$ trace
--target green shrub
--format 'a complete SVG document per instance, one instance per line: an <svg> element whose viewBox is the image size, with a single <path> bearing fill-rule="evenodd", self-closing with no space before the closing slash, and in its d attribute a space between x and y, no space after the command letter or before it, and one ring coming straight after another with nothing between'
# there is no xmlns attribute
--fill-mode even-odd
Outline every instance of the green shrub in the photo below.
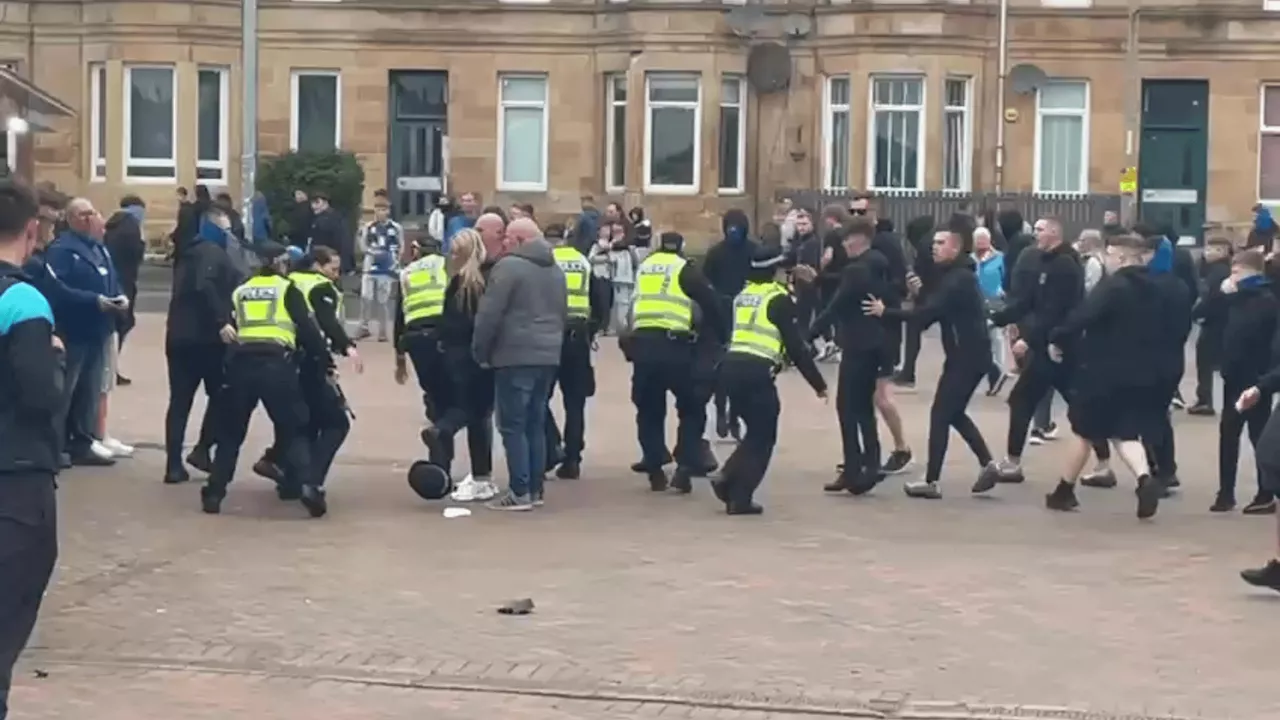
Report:
<svg viewBox="0 0 1280 720"><path fill-rule="evenodd" d="M270 210L274 233L280 238L290 234L289 220L294 203L294 191L300 189L309 193L324 192L329 196L331 206L343 216L353 235L361 219L365 176L363 168L354 154L340 151L323 153L311 152L293 152L262 158L257 178L257 188L265 196Z"/></svg>

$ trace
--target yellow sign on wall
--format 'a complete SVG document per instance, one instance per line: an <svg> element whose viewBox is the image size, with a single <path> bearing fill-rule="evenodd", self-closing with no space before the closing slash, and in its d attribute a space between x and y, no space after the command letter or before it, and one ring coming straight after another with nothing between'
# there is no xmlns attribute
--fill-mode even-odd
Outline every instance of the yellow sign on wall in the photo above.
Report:
<svg viewBox="0 0 1280 720"><path fill-rule="evenodd" d="M1137 167L1127 167L1122 171L1119 183L1119 193L1127 195L1132 195L1136 194L1138 186L1137 177Z"/></svg>

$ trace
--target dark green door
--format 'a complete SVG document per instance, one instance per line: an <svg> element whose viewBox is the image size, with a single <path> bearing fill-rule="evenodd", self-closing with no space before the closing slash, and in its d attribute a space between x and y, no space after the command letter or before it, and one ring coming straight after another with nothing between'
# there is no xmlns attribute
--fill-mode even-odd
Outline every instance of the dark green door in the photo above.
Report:
<svg viewBox="0 0 1280 720"><path fill-rule="evenodd" d="M444 189L445 176L448 93L448 73L437 71L390 71L390 132L387 161L388 185L395 217L412 228L424 223Z"/></svg>
<svg viewBox="0 0 1280 720"><path fill-rule="evenodd" d="M1139 214L1144 222L1159 227L1170 224L1183 245L1202 241L1205 216L1207 180L1207 155L1209 86L1207 81L1191 80L1147 80L1143 85L1142 128L1139 151Z"/></svg>

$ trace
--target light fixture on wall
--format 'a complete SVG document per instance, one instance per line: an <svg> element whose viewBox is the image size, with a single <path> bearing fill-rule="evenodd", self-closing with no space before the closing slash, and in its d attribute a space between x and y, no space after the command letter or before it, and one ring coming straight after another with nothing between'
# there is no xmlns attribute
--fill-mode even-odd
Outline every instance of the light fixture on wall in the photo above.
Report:
<svg viewBox="0 0 1280 720"><path fill-rule="evenodd" d="M30 129L29 123L24 118L17 116L12 116L8 118L6 125L7 132L16 135L25 135Z"/></svg>

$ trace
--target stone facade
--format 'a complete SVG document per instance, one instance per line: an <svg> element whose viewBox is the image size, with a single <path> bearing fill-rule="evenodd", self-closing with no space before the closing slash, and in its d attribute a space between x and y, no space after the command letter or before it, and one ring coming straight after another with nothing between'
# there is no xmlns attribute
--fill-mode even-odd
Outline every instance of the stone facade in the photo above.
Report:
<svg viewBox="0 0 1280 720"><path fill-rule="evenodd" d="M543 217L574 213L584 192L605 199L605 74L624 73L627 84L625 203L645 205L661 227L677 227L698 238L717 230L719 213L734 206L767 218L776 189L822 185L824 77L846 75L851 79L849 185L865 187L871 77L878 73L909 74L925 79L923 189L942 188L943 85L948 77L970 78L971 186L990 190L996 181L998 14L993 2L800 0L764 3L770 11L808 14L813 29L802 39L785 39L777 22L755 38L788 43L793 66L790 91L746 98L745 187L742 193L717 192L720 77L745 74L750 43L728 32L725 12L733 3L584 0L471 0L342 0L331 2L262 0L260 11L259 144L263 154L284 151L290 144L290 77L295 69L324 69L341 73L341 147L359 154L367 172L367 193L387 184L389 72L416 68L449 73L448 124L451 189L479 189L487 202L531 201ZM34 0L1 3L0 61L13 61L39 85L81 112L34 142L35 175L108 206L127 191L151 201L153 219L170 217L175 186L196 184L197 72L204 66L226 67L229 74L226 187L239 192L240 2L234 0L87 2ZM1142 4L1140 76L1210 81L1208 220L1238 220L1258 198L1260 86L1278 79L1280 15L1263 10L1263 0L1173 1ZM1125 39L1128 27L1127 2L1096 0L1087 8L1049 8L1055 0L1011 0L1009 64L1034 63L1052 77L1089 81L1087 180L1092 192L1114 193L1125 161ZM701 75L700 180L696 193L644 193L645 76L654 71L687 71ZM176 179L127 184L124 179L125 68L139 63L176 68ZM498 74L505 72L545 73L548 84L548 157L546 191L511 193L498 190ZM1009 93L1004 189L1033 190L1036 96ZM91 181L91 62L105 66L105 179Z"/></svg>

